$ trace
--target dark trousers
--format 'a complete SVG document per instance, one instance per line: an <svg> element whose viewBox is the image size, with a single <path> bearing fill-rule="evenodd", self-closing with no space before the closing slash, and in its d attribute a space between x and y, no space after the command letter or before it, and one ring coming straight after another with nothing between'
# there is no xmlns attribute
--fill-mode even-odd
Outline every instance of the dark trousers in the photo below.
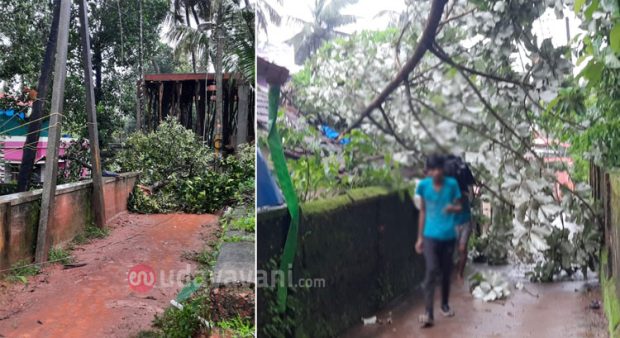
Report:
<svg viewBox="0 0 620 338"><path fill-rule="evenodd" d="M448 305L452 269L453 267L453 258L455 246L455 240L451 240L443 241L425 237L423 243L423 254L425 259L426 269L425 278L423 284L426 310L429 316L433 317L433 312L434 294L437 276L441 281L441 293L442 305Z"/></svg>

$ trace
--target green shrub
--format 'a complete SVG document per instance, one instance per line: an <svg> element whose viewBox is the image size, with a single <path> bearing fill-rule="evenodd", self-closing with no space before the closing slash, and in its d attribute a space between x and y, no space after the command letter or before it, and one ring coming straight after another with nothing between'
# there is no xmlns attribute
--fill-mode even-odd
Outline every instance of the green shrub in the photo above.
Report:
<svg viewBox="0 0 620 338"><path fill-rule="evenodd" d="M136 186L133 190L129 197L128 202L128 210L132 212L148 214L155 213L159 213L164 212L155 198L152 197L145 194L140 188Z"/></svg>
<svg viewBox="0 0 620 338"><path fill-rule="evenodd" d="M0 186L0 195L4 195L16 193L17 191L17 184L15 183L1 183Z"/></svg>
<svg viewBox="0 0 620 338"><path fill-rule="evenodd" d="M237 230L244 231L252 233L255 231L255 216L251 215L253 216L249 216L232 220L230 224L232 228L232 229Z"/></svg>
<svg viewBox="0 0 620 338"><path fill-rule="evenodd" d="M183 178L193 177L202 173L209 169L209 164L213 159L213 155L201 144L192 131L185 128L173 119L169 119L159 125L157 130L146 134L138 132L131 135L125 143L123 149L116 155L116 162L122 171L141 171L140 183L149 186L157 183L170 181L173 174Z"/></svg>
<svg viewBox="0 0 620 338"><path fill-rule="evenodd" d="M11 281L20 281L27 284L27 277L36 275L40 272L40 268L37 265L33 264L27 260L22 260L13 265L9 271L7 279Z"/></svg>
<svg viewBox="0 0 620 338"><path fill-rule="evenodd" d="M64 166L58 168L58 184L62 184L79 181L82 177L82 171L85 165L90 165L90 149L88 141L82 137L78 139L70 141L65 144L67 147L65 150L63 157L66 161Z"/></svg>
<svg viewBox="0 0 620 338"><path fill-rule="evenodd" d="M235 337L249 337L253 336L255 331L253 323L247 320L245 320L239 317L234 318L229 320L218 322L216 325L221 328L232 331Z"/></svg>
<svg viewBox="0 0 620 338"><path fill-rule="evenodd" d="M201 301L194 301L184 305L182 310L175 307L168 307L161 316L157 315L154 321L154 327L161 329L163 337L176 338L182 338L193 337L195 333L200 332L201 326L198 316L202 314L202 308Z"/></svg>
<svg viewBox="0 0 620 338"><path fill-rule="evenodd" d="M116 157L116 165L123 171L141 171L140 184L145 186L154 187L152 195L147 195L137 187L130 198L128 207L131 211L143 213L163 213L180 211L191 213L213 213L228 205L252 202L254 194L254 147L250 145L241 146L236 155L223 158L216 157L212 151L202 145L191 130L186 129L173 119L169 119L161 124L156 131L145 134L136 133L129 137L124 148Z"/></svg>
<svg viewBox="0 0 620 338"><path fill-rule="evenodd" d="M50 249L49 254L48 261L63 264L69 264L73 262L73 258L70 253L70 252L66 250L61 247L54 247Z"/></svg>
<svg viewBox="0 0 620 338"><path fill-rule="evenodd" d="M84 244L89 242L94 239L106 238L109 234L109 228L99 228L92 224L86 227L83 233L78 234L73 241L76 244Z"/></svg>

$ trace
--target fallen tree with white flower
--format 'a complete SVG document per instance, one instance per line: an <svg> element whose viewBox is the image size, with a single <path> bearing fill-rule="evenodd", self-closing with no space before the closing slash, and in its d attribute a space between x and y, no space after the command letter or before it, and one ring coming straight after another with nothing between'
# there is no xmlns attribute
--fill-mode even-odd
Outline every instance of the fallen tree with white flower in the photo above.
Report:
<svg viewBox="0 0 620 338"><path fill-rule="evenodd" d="M589 64L576 77L574 59L584 58L584 50L554 45L551 38L539 39L533 25L550 8L560 18L565 11L574 10L587 23L588 11L612 11L603 4L565 8L562 2L552 0L538 1L435 0L409 2L407 10L393 27L381 32L362 32L325 44L295 77L287 94L308 118L343 127L343 136L356 129L374 139L385 139L381 153L385 154L387 148L400 156L402 162L421 164L429 153L450 153L464 156L478 178L482 199L512 217L496 218L490 230L509 234L501 245L510 247L518 260L538 264L533 271L532 279L548 281L559 275L596 270L601 237L600 220L587 183L581 178L570 177L576 171L568 161L551 161L544 152L563 152L565 146L559 141L568 131L577 136L587 132L590 117L577 117L571 112L576 104L566 92L580 83L593 84L600 69ZM598 16L597 25L612 25L612 16ZM567 173L570 182L559 180L558 173ZM595 31L589 31L580 37L601 36ZM589 63L601 62L596 54ZM612 60L604 67L613 68ZM601 50L611 47L601 43ZM595 156L586 157L582 158L601 160ZM542 146L535 141L543 139Z"/></svg>

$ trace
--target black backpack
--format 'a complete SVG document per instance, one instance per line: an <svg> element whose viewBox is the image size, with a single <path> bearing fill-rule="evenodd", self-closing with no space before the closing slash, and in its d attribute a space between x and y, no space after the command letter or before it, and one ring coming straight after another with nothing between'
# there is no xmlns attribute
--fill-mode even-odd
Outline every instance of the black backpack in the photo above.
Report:
<svg viewBox="0 0 620 338"><path fill-rule="evenodd" d="M445 157L444 168L444 175L454 177L457 181L462 192L463 191L468 191L468 187L475 184L475 179L471 171L465 161L461 157L453 155L448 155Z"/></svg>

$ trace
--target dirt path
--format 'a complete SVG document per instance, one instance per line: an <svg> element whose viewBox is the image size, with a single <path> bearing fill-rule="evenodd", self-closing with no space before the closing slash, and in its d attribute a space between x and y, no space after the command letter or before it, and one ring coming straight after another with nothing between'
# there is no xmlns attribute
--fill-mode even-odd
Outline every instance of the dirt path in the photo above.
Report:
<svg viewBox="0 0 620 338"><path fill-rule="evenodd" d="M129 214L120 216L112 222L110 236L78 247L72 252L78 263L88 263L82 267L64 270L58 265L45 268L41 274L31 279L29 285L13 284L0 289L0 319L0 337L128 337L150 327L155 314L163 311L182 286L174 280L194 271L195 263L182 258L183 253L189 251L201 251L206 241L217 234L217 217L212 215L190 215L180 214L158 215L139 215ZM128 277L130 269L140 263L151 267L156 277L154 287L147 292L140 292L129 286ZM148 283L133 283L148 288Z"/></svg>
<svg viewBox="0 0 620 338"><path fill-rule="evenodd" d="M361 323L347 332L343 337L404 337L427 338L455 338L468 337L491 338L553 338L558 337L591 338L608 337L606 320L602 308L594 311L588 307L592 300L601 300L599 289L583 292L585 282L563 282L548 284L526 284L526 288L540 297L538 298L522 291L515 290L512 296L504 302L488 303L473 299L464 284L454 286L451 298L451 305L457 314L453 318L443 318L436 308L435 327L428 329L421 329L417 319L423 308L420 294L411 294L378 314L378 319L387 318L390 311L392 312L392 324L362 326Z"/></svg>

